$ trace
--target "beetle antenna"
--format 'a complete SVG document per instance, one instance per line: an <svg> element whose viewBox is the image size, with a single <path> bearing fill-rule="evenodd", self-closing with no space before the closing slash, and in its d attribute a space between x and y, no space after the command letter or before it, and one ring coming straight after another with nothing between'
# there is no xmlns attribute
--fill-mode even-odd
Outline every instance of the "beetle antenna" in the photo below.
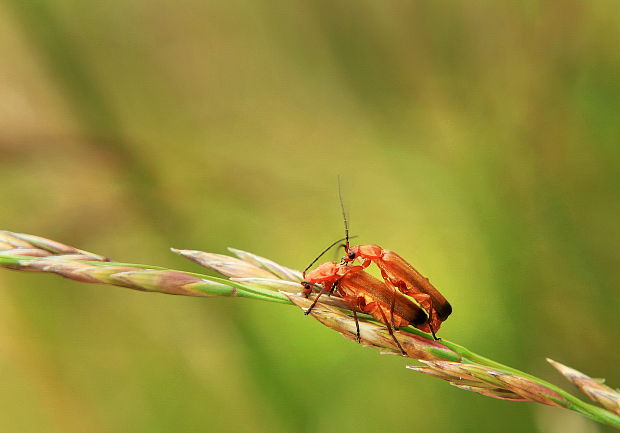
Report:
<svg viewBox="0 0 620 433"><path fill-rule="evenodd" d="M348 219L344 205L340 176L338 174L338 186L339 200L345 228L345 248L348 253L349 247L349 228Z"/></svg>
<svg viewBox="0 0 620 433"><path fill-rule="evenodd" d="M304 276L306 272L326 253L332 248L339 243L343 241L348 238L341 238L331 244L320 253L304 270L303 272ZM354 235L349 238L355 238L358 236Z"/></svg>

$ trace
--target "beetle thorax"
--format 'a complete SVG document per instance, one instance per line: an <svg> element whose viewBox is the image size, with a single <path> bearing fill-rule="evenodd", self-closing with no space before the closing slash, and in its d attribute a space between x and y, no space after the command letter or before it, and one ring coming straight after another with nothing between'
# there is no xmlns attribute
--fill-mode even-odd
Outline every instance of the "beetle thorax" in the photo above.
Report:
<svg viewBox="0 0 620 433"><path fill-rule="evenodd" d="M370 259L374 259L379 258L383 255L383 248L377 245L362 245L357 247L358 248L357 255Z"/></svg>
<svg viewBox="0 0 620 433"><path fill-rule="evenodd" d="M306 274L306 280L313 283L319 283L336 280L339 276L339 266L334 262L327 262L322 264L313 270Z"/></svg>

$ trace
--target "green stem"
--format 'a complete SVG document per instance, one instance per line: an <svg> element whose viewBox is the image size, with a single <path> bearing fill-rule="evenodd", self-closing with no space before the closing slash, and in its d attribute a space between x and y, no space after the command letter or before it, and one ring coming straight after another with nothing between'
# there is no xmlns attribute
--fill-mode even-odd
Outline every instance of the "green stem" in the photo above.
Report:
<svg viewBox="0 0 620 433"><path fill-rule="evenodd" d="M556 392L562 396L565 400L554 400L559 404L566 408L577 412L599 422L620 428L620 417L604 409L581 400L555 385L537 377L516 369L497 362L483 356L477 354L462 346L448 341L442 340L440 343L464 357L464 361L468 361L472 363L485 366L490 367L499 371L516 375L531 380Z"/></svg>

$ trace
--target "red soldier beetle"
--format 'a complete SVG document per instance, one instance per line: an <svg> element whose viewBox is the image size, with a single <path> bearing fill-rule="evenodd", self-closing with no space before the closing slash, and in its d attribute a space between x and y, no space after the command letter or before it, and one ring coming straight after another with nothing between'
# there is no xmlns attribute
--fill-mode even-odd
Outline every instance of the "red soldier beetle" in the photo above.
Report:
<svg viewBox="0 0 620 433"><path fill-rule="evenodd" d="M349 242L349 234L348 221L343 202L339 179L339 197L345 228L345 255L342 260L342 264L348 264L358 259L362 269L367 268L372 262L379 268L385 283L395 292L401 292L415 299L429 315L429 327L433 337L437 339L435 333L452 312L452 307L442 294L430 283L429 279L421 275L415 268L399 255L393 251L384 249L377 245L363 245L350 247Z"/></svg>
<svg viewBox="0 0 620 433"><path fill-rule="evenodd" d="M412 325L428 332L428 318L425 312L414 302L400 292L394 292L383 282L364 271L362 266L351 266L334 262L326 262L307 274L303 283L308 295L314 286L322 289L305 314L309 314L324 291L331 295L335 291L346 301L350 304L356 322L357 340L361 342L357 310L369 314L378 321L385 324L389 333L402 354L407 354L394 334L393 329L398 327Z"/></svg>
<svg viewBox="0 0 620 433"><path fill-rule="evenodd" d="M383 278L388 286L409 296L416 300L429 315L429 322L432 334L440 328L442 322L446 320L452 311L452 307L442 294L424 277L404 259L393 251L384 249L376 245L359 245L361 246L346 247L346 254L342 261L349 263L357 259L363 269L374 263L380 270Z"/></svg>
<svg viewBox="0 0 620 433"><path fill-rule="evenodd" d="M343 203L339 177L338 179L340 203L345 227L345 238L334 242L319 255L304 271L304 285L307 297L315 286L321 290L305 314L311 311L324 291L331 295L335 290L352 304L359 337L359 326L356 313L356 308L371 315L379 321L385 324L399 349L405 354L404 350L394 335L392 328L410 324L424 331L432 334L433 338L437 339L435 332L452 312L452 307L436 288L412 266L395 252L373 245L350 246L348 220ZM328 262L321 265L306 276L306 272L323 254L343 240L346 254L340 263ZM384 283L364 271L373 262L380 269ZM354 260L359 260L360 266L351 266ZM408 296L412 297L420 306L416 305ZM389 306L388 315L384 310Z"/></svg>

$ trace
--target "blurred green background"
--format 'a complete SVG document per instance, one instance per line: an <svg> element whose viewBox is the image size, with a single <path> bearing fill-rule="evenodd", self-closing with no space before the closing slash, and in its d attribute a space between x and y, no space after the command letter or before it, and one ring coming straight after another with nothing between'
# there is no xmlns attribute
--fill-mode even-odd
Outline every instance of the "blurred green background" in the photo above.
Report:
<svg viewBox="0 0 620 433"><path fill-rule="evenodd" d="M335 178L341 174L352 229L362 243L376 243L399 252L435 282L456 310L440 334L491 358L565 385L544 359L548 356L620 387L620 262L620 2L607 0L555 2L331 2L323 0L201 2L143 1L6 1L0 2L0 228L44 236L124 261L198 270L169 251L168 246L225 253L227 245L247 250L301 269L325 246L343 233ZM243 300L172 297L77 283L56 277L2 271L0 283L0 432L500 432L611 432L569 412L528 404L503 402L466 392L405 369L407 361L352 344L291 307Z"/></svg>

